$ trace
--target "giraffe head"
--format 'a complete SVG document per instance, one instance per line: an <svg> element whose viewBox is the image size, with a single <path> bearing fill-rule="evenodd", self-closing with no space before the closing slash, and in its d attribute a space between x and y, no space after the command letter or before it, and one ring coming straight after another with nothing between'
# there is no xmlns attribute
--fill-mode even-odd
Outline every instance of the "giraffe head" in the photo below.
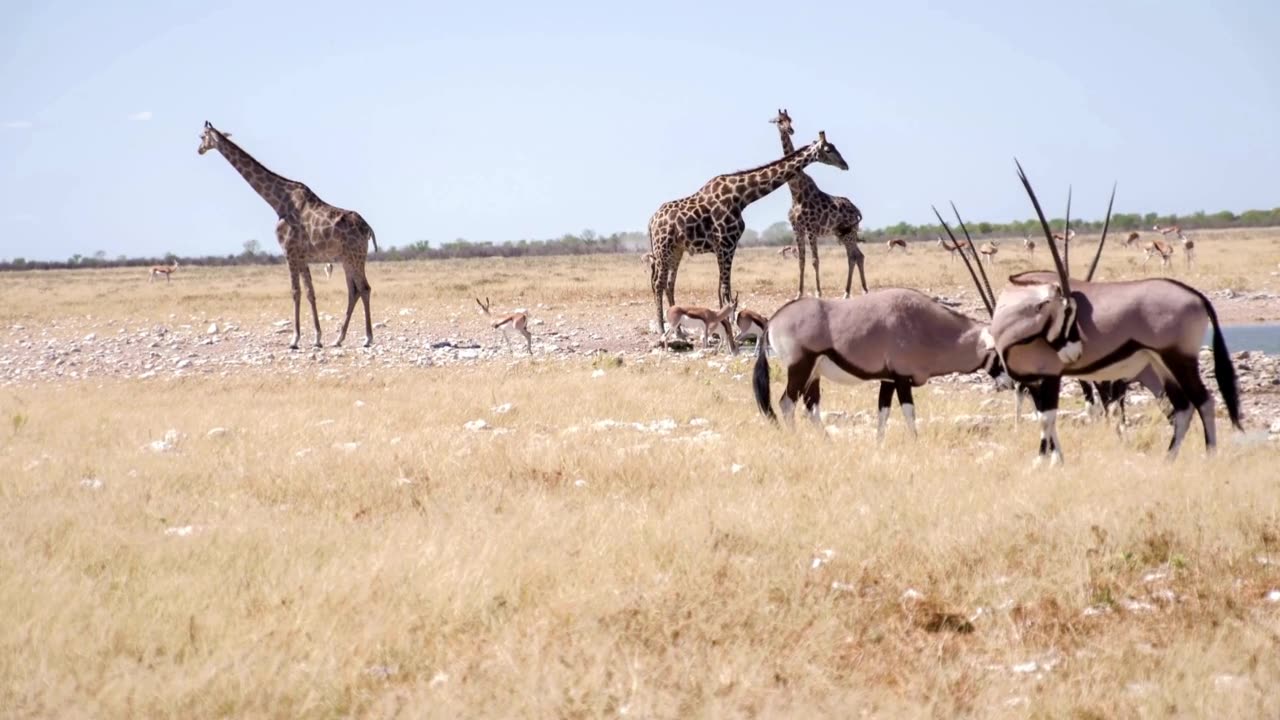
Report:
<svg viewBox="0 0 1280 720"><path fill-rule="evenodd" d="M840 153L834 144L827 142L825 135L825 131L820 131L818 140L812 145L815 149L817 161L836 167L842 170L848 170L849 166Z"/></svg>
<svg viewBox="0 0 1280 720"><path fill-rule="evenodd" d="M781 133L789 136L794 134L794 130L792 126L792 121L789 115L785 109L779 109L777 116L769 121L769 122L777 125Z"/></svg>
<svg viewBox="0 0 1280 720"><path fill-rule="evenodd" d="M198 154L203 155L209 150L217 148L222 138L231 136L231 132L223 133L217 130L207 121L204 124L204 129L201 136L201 142L198 150Z"/></svg>

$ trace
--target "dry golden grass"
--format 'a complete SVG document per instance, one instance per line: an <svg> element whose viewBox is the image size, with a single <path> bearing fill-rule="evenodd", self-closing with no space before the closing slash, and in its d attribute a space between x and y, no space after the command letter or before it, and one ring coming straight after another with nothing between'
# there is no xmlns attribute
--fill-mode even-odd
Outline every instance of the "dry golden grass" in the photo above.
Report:
<svg viewBox="0 0 1280 720"><path fill-rule="evenodd" d="M804 424L793 434L766 426L755 410L745 376L751 360L628 355L624 364L579 358L371 372L334 363L338 373L283 376L256 369L229 377L43 383L0 393L0 706L6 715L54 717L461 717L1007 716L1074 717L1275 717L1280 711L1280 604L1266 597L1280 586L1280 513L1275 444L1235 444L1228 429L1217 458L1204 459L1198 425L1174 464L1161 461L1169 430L1154 408L1123 441L1102 424L1063 423L1066 468L1032 471L1035 426L1012 427L1011 397L942 383L917 391L922 438L909 442L896 412L885 447L876 448L868 419L834 419L830 441ZM498 307L542 302L569 312L616 314L639 330L651 311L638 258L374 265L375 319L411 305L428 317L460 312L473 294L490 295ZM284 268L180 271L168 289L123 272L6 276L9 321L74 326L78 318L285 317ZM923 248L902 259L869 249L873 283L960 287L958 269L922 266ZM784 297L794 282L794 265L750 252L737 275L743 294ZM1242 281L1205 277L1197 286L1274 287L1276 279L1203 239L1202 267ZM875 387L826 387L825 409L873 411ZM681 272L684 297L712 294L709 260ZM337 312L343 297L320 276L323 310ZM1000 415L996 423L971 428L950 419L980 413ZM837 284L835 248L824 248L826 288ZM169 452L149 449L172 428L181 434ZM1277 242L1269 235L1248 240L1264 253Z"/></svg>

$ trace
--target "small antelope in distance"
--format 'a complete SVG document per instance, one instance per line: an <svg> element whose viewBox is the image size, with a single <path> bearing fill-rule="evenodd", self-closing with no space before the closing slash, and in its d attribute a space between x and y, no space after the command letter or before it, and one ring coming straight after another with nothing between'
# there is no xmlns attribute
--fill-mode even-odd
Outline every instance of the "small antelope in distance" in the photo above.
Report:
<svg viewBox="0 0 1280 720"><path fill-rule="evenodd" d="M325 264L324 270L326 277L326 279L330 279L332 275L333 267L332 261Z"/></svg>
<svg viewBox="0 0 1280 720"><path fill-rule="evenodd" d="M891 252L897 247L905 252L907 249L907 245L906 241L900 238L894 238L886 241L887 250Z"/></svg>
<svg viewBox="0 0 1280 720"><path fill-rule="evenodd" d="M1184 237L1183 233L1179 225L1174 225L1170 227L1162 228L1157 224L1153 226L1153 230L1159 232L1162 236L1166 238L1171 234L1176 235L1179 239L1183 239Z"/></svg>
<svg viewBox="0 0 1280 720"><path fill-rule="evenodd" d="M734 322L738 304L738 297L736 293L729 303L716 312L706 307L684 306L673 306L668 308L666 317L667 327L663 334L661 342L664 349L666 349L668 336L682 326L695 330L701 329L703 334L703 348L709 348L709 339L712 334L722 334L731 352L737 354L736 342L730 326Z"/></svg>
<svg viewBox="0 0 1280 720"><path fill-rule="evenodd" d="M767 319L752 310L746 309L738 309L735 325L738 329L738 334L735 340L740 344L746 337L754 337L759 344L761 336L767 331Z"/></svg>
<svg viewBox="0 0 1280 720"><path fill-rule="evenodd" d="M1036 245L1035 241L1030 238L1029 234L1024 234L1023 245L1029 254L1034 254L1034 252Z"/></svg>
<svg viewBox="0 0 1280 720"><path fill-rule="evenodd" d="M508 325L524 336L526 340L528 353L532 356L531 334L527 329L527 315L523 313L512 313L491 326L501 331L509 349L511 348L511 342L507 332ZM477 298L475 299L484 315L492 317L490 310L491 300L487 296L484 304Z"/></svg>
<svg viewBox="0 0 1280 720"><path fill-rule="evenodd" d="M1123 243L1124 247L1136 247L1140 238L1140 234L1135 231L1129 233Z"/></svg>
<svg viewBox="0 0 1280 720"><path fill-rule="evenodd" d="M989 265L993 262L995 256L998 251L999 240L992 240L982 244L979 248L978 252L986 259Z"/></svg>
<svg viewBox="0 0 1280 720"><path fill-rule="evenodd" d="M956 258L956 252L963 245L959 242L952 244L947 243L940 234L937 237L937 244L947 251L953 262Z"/></svg>
<svg viewBox="0 0 1280 720"><path fill-rule="evenodd" d="M1194 260L1194 252L1195 244L1193 240L1188 236L1180 234L1188 269L1190 268Z"/></svg>
<svg viewBox="0 0 1280 720"><path fill-rule="evenodd" d="M798 252L797 246L794 244L780 248L777 252L782 258L786 259Z"/></svg>
<svg viewBox="0 0 1280 720"><path fill-rule="evenodd" d="M1062 233L1053 233L1052 236L1054 240L1060 243L1069 242L1074 239L1076 234L1074 229L1068 229L1065 235Z"/></svg>
<svg viewBox="0 0 1280 720"><path fill-rule="evenodd" d="M149 271L149 282L153 282L156 276L161 274L165 276L167 282L171 280L171 274L177 270L179 264L176 257L169 266L159 265L152 265Z"/></svg>
<svg viewBox="0 0 1280 720"><path fill-rule="evenodd" d="M1144 255L1144 260L1141 267L1145 267L1152 256L1158 254L1161 259L1161 267L1163 268L1167 266L1172 256L1173 248L1161 239L1154 239L1143 245Z"/></svg>

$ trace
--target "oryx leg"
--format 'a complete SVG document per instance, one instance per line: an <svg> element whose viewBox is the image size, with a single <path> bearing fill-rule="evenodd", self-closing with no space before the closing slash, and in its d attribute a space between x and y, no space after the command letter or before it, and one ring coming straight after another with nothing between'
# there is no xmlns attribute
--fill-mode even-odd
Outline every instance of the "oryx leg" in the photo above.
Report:
<svg viewBox="0 0 1280 720"><path fill-rule="evenodd" d="M1165 458L1170 461L1175 460L1191 422L1193 411L1192 404L1183 388L1175 382L1170 382L1166 384L1166 394L1172 407L1170 418L1173 425L1174 433Z"/></svg>
<svg viewBox="0 0 1280 720"><path fill-rule="evenodd" d="M1185 358L1165 357L1164 361L1173 375L1176 383L1184 395L1189 408L1186 413L1186 423L1181 432L1185 433L1190 423L1191 407L1198 413L1204 427L1206 454L1213 454L1216 444L1215 402L1212 394L1204 384L1199 374L1197 359ZM1175 436L1178 430L1178 426L1175 415ZM1176 455L1177 448L1171 445L1171 451ZM1175 437L1175 443L1181 441Z"/></svg>
<svg viewBox="0 0 1280 720"><path fill-rule="evenodd" d="M895 386L900 406L906 421L906 425L913 438L918 438L915 420L915 414L914 405L912 397L912 389L911 382L908 378L902 377L895 378Z"/></svg>
<svg viewBox="0 0 1280 720"><path fill-rule="evenodd" d="M807 356L798 359L796 363L787 368L787 383L780 401L779 413L783 418L789 428L794 428L794 409L798 401L807 389L812 379L816 363L816 356Z"/></svg>
<svg viewBox="0 0 1280 720"><path fill-rule="evenodd" d="M893 382L887 381L881 381L878 402L878 414L877 441L882 442L884 438L887 421L890 414L891 407L895 386Z"/></svg>
<svg viewBox="0 0 1280 720"><path fill-rule="evenodd" d="M1047 455L1051 465L1058 465L1064 461L1057 435L1056 424L1060 393L1061 377L1045 377L1033 391L1033 399L1041 426L1041 435L1038 455L1035 464L1039 465Z"/></svg>
<svg viewBox="0 0 1280 720"><path fill-rule="evenodd" d="M820 388L820 378L815 375L804 391L804 402L806 411L811 422L820 430L826 431L821 421L820 404L821 395Z"/></svg>

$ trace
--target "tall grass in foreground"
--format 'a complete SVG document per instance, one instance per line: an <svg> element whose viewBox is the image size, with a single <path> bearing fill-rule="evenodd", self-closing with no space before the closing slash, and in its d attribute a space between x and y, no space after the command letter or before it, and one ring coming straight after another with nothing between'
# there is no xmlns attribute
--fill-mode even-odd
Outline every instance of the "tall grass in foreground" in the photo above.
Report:
<svg viewBox="0 0 1280 720"><path fill-rule="evenodd" d="M249 373L239 377L44 385L0 397L0 644L0 707L14 716L169 717L497 716L592 717L857 716L1256 717L1280 714L1280 603L1267 599L1280 585L1280 507L1274 446L1237 445L1228 430L1217 458L1205 460L1197 425L1175 464L1161 461L1168 428L1155 411L1123 441L1105 426L1064 423L1065 469L1032 471L1033 423L1013 429L1009 396L936 385L918 394L922 439L909 442L896 415L884 448L872 443L875 387L827 389L824 407L848 412L829 441L804 424L791 434L766 426L750 402L744 357L720 369L704 361L650 358L593 375L590 363L564 362L302 378ZM980 413L1000 415L994 424L969 426L951 418Z"/></svg>

